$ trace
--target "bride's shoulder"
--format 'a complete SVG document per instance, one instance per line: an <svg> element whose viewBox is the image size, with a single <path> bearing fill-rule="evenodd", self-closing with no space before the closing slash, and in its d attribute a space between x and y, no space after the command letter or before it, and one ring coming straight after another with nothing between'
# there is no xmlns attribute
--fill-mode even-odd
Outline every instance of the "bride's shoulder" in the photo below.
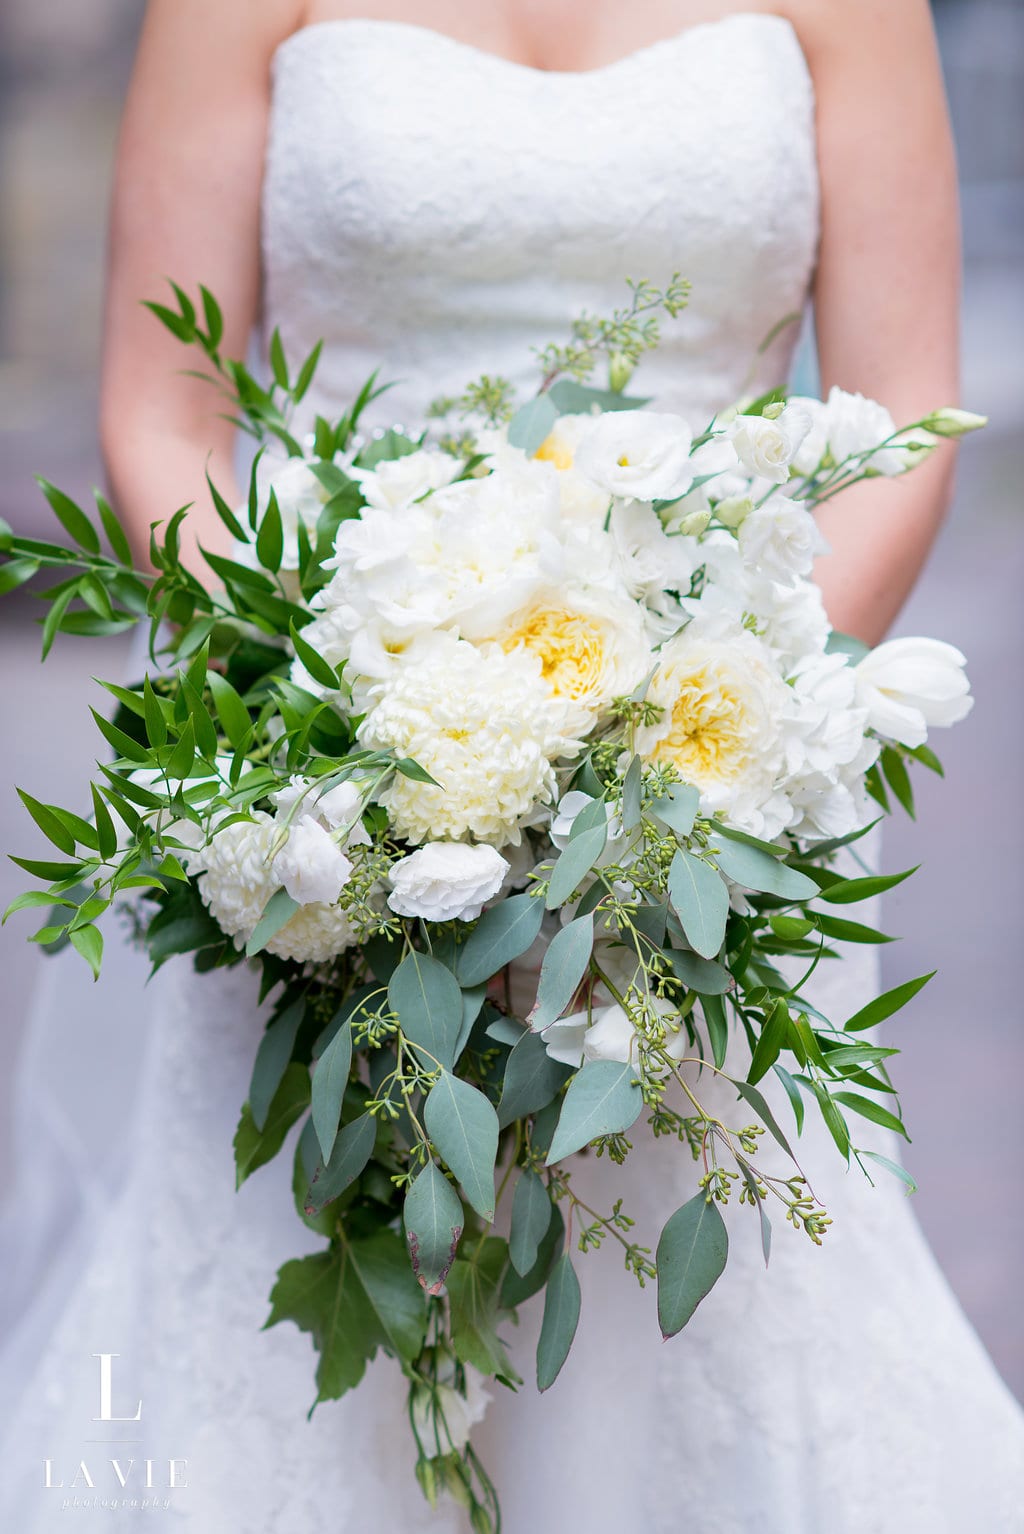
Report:
<svg viewBox="0 0 1024 1534"><path fill-rule="evenodd" d="M175 54L184 46L230 68L231 61L243 66L249 62L264 63L286 38L304 24L309 0L260 0L256 5L250 0L148 0L142 41L143 45Z"/></svg>
<svg viewBox="0 0 1024 1534"><path fill-rule="evenodd" d="M913 63L920 55L921 43L934 37L930 0L787 0L777 11L793 24L812 69L836 73L857 69L861 63L872 60L884 70L886 64Z"/></svg>

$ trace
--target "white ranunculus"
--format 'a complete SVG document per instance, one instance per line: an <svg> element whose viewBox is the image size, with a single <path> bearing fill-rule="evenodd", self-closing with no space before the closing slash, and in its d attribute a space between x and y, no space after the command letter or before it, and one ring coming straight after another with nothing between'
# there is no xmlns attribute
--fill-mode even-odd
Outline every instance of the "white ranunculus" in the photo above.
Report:
<svg viewBox="0 0 1024 1534"><path fill-rule="evenodd" d="M858 393L850 393L834 386L830 391L826 406L826 428L831 454L837 465L851 458L856 460L849 468L867 468L887 476L900 475L908 466L908 456L905 450L893 445L882 447L895 433L896 429L892 416L884 406Z"/></svg>
<svg viewBox="0 0 1024 1534"><path fill-rule="evenodd" d="M799 404L788 404L775 418L764 415L739 415L731 427L731 440L742 468L749 474L781 485L788 479L791 465L811 427L811 416Z"/></svg>
<svg viewBox="0 0 1024 1534"><path fill-rule="evenodd" d="M739 545L745 562L764 576L788 585L810 573L815 557L827 547L813 516L802 502L791 500L782 495L776 495L762 505L752 510L743 520L738 532Z"/></svg>
<svg viewBox="0 0 1024 1534"><path fill-rule="evenodd" d="M973 705L963 654L951 645L933 639L908 637L888 641L874 648L855 668L858 703L867 710L869 726L879 734L912 749L924 743L930 727L952 725L965 717Z"/></svg>
<svg viewBox="0 0 1024 1534"><path fill-rule="evenodd" d="M301 816L289 825L286 843L274 857L271 870L274 877L300 905L316 902L334 903L352 874L352 863L326 829L316 820L309 816Z"/></svg>
<svg viewBox="0 0 1024 1534"><path fill-rule="evenodd" d="M479 916L485 903L497 895L509 868L508 862L491 846L449 842L429 842L395 864L390 873L392 888L387 903L397 914L434 921L472 920Z"/></svg>
<svg viewBox="0 0 1024 1534"><path fill-rule="evenodd" d="M380 461L371 469L349 468L349 476L359 482L367 505L385 510L406 507L427 493L450 483L459 467L458 461L449 454L437 448L423 448L394 459Z"/></svg>
<svg viewBox="0 0 1024 1534"><path fill-rule="evenodd" d="M609 495L648 502L680 496L690 487L694 477L690 456L692 433L688 425L680 416L643 410L609 412L597 418L577 447L574 466Z"/></svg>

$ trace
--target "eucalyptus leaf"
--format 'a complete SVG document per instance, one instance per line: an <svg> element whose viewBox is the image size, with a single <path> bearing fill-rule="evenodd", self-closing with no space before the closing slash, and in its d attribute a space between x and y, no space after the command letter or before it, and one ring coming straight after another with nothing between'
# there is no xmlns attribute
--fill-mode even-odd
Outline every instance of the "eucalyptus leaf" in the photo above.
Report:
<svg viewBox="0 0 1024 1534"><path fill-rule="evenodd" d="M404 1206L403 1219L413 1272L427 1294L438 1294L455 1258L465 1219L463 1205L451 1184L431 1159L410 1185Z"/></svg>
<svg viewBox="0 0 1024 1534"><path fill-rule="evenodd" d="M389 1004L398 1017L403 1032L412 1043L421 1047L437 1063L449 1069L454 1065L455 1052L462 1026L463 1002L459 985L449 970L432 957L414 950L400 963L388 982Z"/></svg>
<svg viewBox="0 0 1024 1534"><path fill-rule="evenodd" d="M511 419L508 428L508 440L511 445L520 448L531 458L540 447L557 421L559 412L548 393L542 393L520 408Z"/></svg>
<svg viewBox="0 0 1024 1534"><path fill-rule="evenodd" d="M493 1218L495 1202L494 1174L499 1132L499 1122L493 1106L479 1090L447 1071L443 1072L428 1094L424 1107L424 1124L431 1141L462 1186L469 1202L482 1218L489 1221Z"/></svg>
<svg viewBox="0 0 1024 1534"><path fill-rule="evenodd" d="M305 997L295 1001L270 1023L262 1038L256 1054L249 1091L249 1102L256 1128L263 1132L270 1107L292 1055L298 1030L305 1012Z"/></svg>
<svg viewBox="0 0 1024 1534"><path fill-rule="evenodd" d="M457 965L459 984L469 987L484 983L531 947L539 934L544 914L544 906L540 900L527 894L520 894L503 901L483 914L461 951Z"/></svg>
<svg viewBox="0 0 1024 1534"><path fill-rule="evenodd" d="M270 898L253 932L246 945L246 955L251 957L263 951L267 945L287 923L299 908L299 903L281 886Z"/></svg>
<svg viewBox="0 0 1024 1534"><path fill-rule="evenodd" d="M675 854L669 872L669 892L671 904L677 915L687 939L698 954L707 959L714 959L721 948L725 935L729 908L727 887L715 868L681 848Z"/></svg>
<svg viewBox="0 0 1024 1534"><path fill-rule="evenodd" d="M663 1337L668 1339L683 1328L724 1271L728 1255L728 1233L717 1205L701 1191L674 1213L667 1222L661 1234L656 1252L658 1317Z"/></svg>
<svg viewBox="0 0 1024 1534"><path fill-rule="evenodd" d="M510 1053L505 1069L503 1089L498 1108L498 1117L501 1128L505 1128L515 1120L538 1112L546 1107L557 1095L569 1074L569 1068L549 1057L543 1040L538 1034L528 1031L521 1034Z"/></svg>
<svg viewBox="0 0 1024 1534"><path fill-rule="evenodd" d="M807 876L775 857L738 841L723 839L714 854L718 867L733 881L757 892L773 894L785 900L801 901L815 898L818 894L817 884Z"/></svg>
<svg viewBox="0 0 1024 1534"><path fill-rule="evenodd" d="M594 941L593 915L589 914L572 921L558 932L548 947L540 970L536 1002L525 1020L531 1028L538 1032L561 1017L573 999L588 969Z"/></svg>
<svg viewBox="0 0 1024 1534"><path fill-rule="evenodd" d="M564 1099L558 1124L547 1158L547 1164L552 1165L602 1135L626 1132L638 1118L643 1106L642 1094L636 1079L636 1068L628 1063L599 1060L585 1062L570 1083Z"/></svg>
<svg viewBox="0 0 1024 1534"><path fill-rule="evenodd" d="M315 1065L312 1080L312 1119L324 1162L329 1161L338 1131L344 1094L348 1084L352 1055L352 1035L350 1018L346 1018L336 1030Z"/></svg>
<svg viewBox="0 0 1024 1534"><path fill-rule="evenodd" d="M329 1160L320 1163L312 1179L304 1208L308 1214L315 1215L344 1192L364 1170L374 1150L377 1130L376 1120L370 1113L364 1113L343 1126L336 1135Z"/></svg>
<svg viewBox="0 0 1024 1534"><path fill-rule="evenodd" d="M700 802L699 790L689 784L677 783L670 786L665 794L652 800L649 808L655 816L680 837L686 838L692 832Z"/></svg>
<svg viewBox="0 0 1024 1534"><path fill-rule="evenodd" d="M580 1285L568 1253L564 1253L555 1264L547 1283L543 1318L537 1351L537 1384L542 1393L552 1385L560 1372L573 1342L579 1319L581 1300Z"/></svg>
<svg viewBox="0 0 1024 1534"><path fill-rule="evenodd" d="M607 820L603 818L602 823L570 839L556 861L549 882L545 903L549 910L555 909L566 902L601 857L607 841Z"/></svg>
<svg viewBox="0 0 1024 1534"><path fill-rule="evenodd" d="M524 1278L531 1271L537 1260L541 1244L550 1227L553 1204L544 1183L534 1171L526 1169L520 1174L513 1196L509 1241L510 1261L517 1274Z"/></svg>

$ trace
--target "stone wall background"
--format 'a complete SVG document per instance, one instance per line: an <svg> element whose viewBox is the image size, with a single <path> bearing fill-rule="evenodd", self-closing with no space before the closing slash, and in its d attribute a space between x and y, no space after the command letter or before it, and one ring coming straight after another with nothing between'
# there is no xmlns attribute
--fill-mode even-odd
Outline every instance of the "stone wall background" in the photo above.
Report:
<svg viewBox="0 0 1024 1534"><path fill-rule="evenodd" d="M895 821L887 837L885 864L893 869L924 861L923 873L888 897L885 925L905 938L884 953L889 985L940 964L938 979L891 1027L903 1050L895 1070L915 1138L905 1157L921 1184L915 1209L954 1288L1010 1385L1024 1395L1024 1320L1020 1300L1024 1232L1015 1166L1022 1127L1019 1086L1024 1060L1016 946L1024 885L1024 817L1021 806L1024 543L1020 514L1024 467L1024 6L1017 0L938 0L936 12L960 154L965 232L964 401L993 419L988 432L965 447L955 510L898 630L942 635L970 656L977 706L969 724L938 742L947 768L946 783L920 782L917 826ZM116 127L142 7L136 0L5 0L0 25L0 515L22 528L44 526L47 513L30 477L39 469L76 495L102 480L95 435L95 395L106 208ZM103 700L90 675L119 676L125 647L62 640L41 671L30 600L0 608L0 721L0 847L31 853L36 838L12 791L15 782L42 797L72 804L96 751L86 704ZM28 918L20 917L0 933L6 1025L0 1033L0 1083L8 1083L41 956L24 944ZM0 906L21 888L20 870L0 864ZM0 1179L6 1173L9 1142L0 1133Z"/></svg>

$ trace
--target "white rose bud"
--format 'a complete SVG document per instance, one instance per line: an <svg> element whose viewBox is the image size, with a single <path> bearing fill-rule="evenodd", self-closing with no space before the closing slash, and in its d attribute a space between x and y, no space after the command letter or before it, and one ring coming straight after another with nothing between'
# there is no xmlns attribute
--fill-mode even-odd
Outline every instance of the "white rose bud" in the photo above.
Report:
<svg viewBox="0 0 1024 1534"><path fill-rule="evenodd" d="M930 726L949 726L964 718L973 706L963 653L948 644L928 638L899 638L876 646L856 667L857 705L867 710L870 729L911 749L924 743Z"/></svg>
<svg viewBox="0 0 1024 1534"><path fill-rule="evenodd" d="M988 423L988 417L953 407L944 407L926 418L922 423L925 428L939 436L954 438L985 427Z"/></svg>
<svg viewBox="0 0 1024 1534"><path fill-rule="evenodd" d="M740 415L732 427L731 439L741 464L747 473L781 484L789 478L790 466L811 426L810 415L798 406L789 405L777 417Z"/></svg>
<svg viewBox="0 0 1024 1534"><path fill-rule="evenodd" d="M392 890L387 903L396 914L436 921L471 920L479 916L484 904L498 893L509 867L508 863L492 846L432 841L393 865L390 875Z"/></svg>
<svg viewBox="0 0 1024 1534"><path fill-rule="evenodd" d="M302 816L290 827L285 845L274 857L271 867L273 877L299 905L314 902L334 903L351 876L352 863L323 826L309 816Z"/></svg>

